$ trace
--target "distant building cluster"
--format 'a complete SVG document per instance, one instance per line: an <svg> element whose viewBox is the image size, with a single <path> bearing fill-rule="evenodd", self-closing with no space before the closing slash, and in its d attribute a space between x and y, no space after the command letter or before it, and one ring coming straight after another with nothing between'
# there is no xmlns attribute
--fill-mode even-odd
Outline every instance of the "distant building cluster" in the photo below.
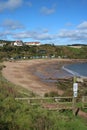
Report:
<svg viewBox="0 0 87 130"><path fill-rule="evenodd" d="M21 41L14 41L16 42L12 42L11 45L14 46L23 46L23 42Z"/></svg>
<svg viewBox="0 0 87 130"><path fill-rule="evenodd" d="M34 46L39 46L40 44L40 42L25 42L25 43L21 41L14 41L16 42L12 42L11 45L16 46L21 46L25 45Z"/></svg>
<svg viewBox="0 0 87 130"><path fill-rule="evenodd" d="M4 42L2 43L0 43L0 47L2 47L7 44Z"/></svg>
<svg viewBox="0 0 87 130"><path fill-rule="evenodd" d="M23 45L32 46L38 46L42 44L39 42L24 42L20 40L17 41L15 41L11 42L11 46L25 46ZM8 43L1 43L0 45L2 48L4 44L5 45Z"/></svg>
<svg viewBox="0 0 87 130"><path fill-rule="evenodd" d="M38 46L40 45L40 42L26 42L25 45L29 45Z"/></svg>

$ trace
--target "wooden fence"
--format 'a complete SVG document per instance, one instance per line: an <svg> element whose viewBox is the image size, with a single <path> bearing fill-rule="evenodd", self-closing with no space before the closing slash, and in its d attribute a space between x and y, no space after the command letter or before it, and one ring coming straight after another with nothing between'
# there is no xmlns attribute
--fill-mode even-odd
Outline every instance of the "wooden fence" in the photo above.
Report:
<svg viewBox="0 0 87 130"><path fill-rule="evenodd" d="M79 108L87 109L87 96L83 96L83 97L79 99L80 98L75 98L75 99L72 97L42 97L28 98L15 98L15 100L19 101L23 101L24 103L24 101L28 103L29 105L33 105L40 106L45 109L50 110L72 110L74 114L75 116L75 114ZM77 105L80 103L80 106Z"/></svg>
<svg viewBox="0 0 87 130"><path fill-rule="evenodd" d="M87 108L87 96L83 96L82 99L82 108Z"/></svg>
<svg viewBox="0 0 87 130"><path fill-rule="evenodd" d="M39 98L15 98L15 100L27 101L29 103L27 104L34 105L41 105L43 108L51 110L55 110L68 109L73 109L73 97L47 97L43 98L37 97Z"/></svg>

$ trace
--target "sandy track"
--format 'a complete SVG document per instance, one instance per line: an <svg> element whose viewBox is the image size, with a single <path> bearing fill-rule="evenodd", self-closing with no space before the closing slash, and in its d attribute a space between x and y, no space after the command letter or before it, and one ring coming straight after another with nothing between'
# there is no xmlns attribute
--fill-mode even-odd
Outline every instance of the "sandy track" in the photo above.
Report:
<svg viewBox="0 0 87 130"><path fill-rule="evenodd" d="M40 64L45 65L47 63L51 64L52 63L60 61L63 61L60 59L51 59L53 60L48 59L44 60L40 59L36 60L30 60L24 61L8 62L4 62L4 65L7 67L3 69L2 72L3 75L7 80L12 82L13 83L21 86L41 96L42 96L46 93L52 91L57 91L61 96L63 93L63 91L62 90L58 90L54 84L50 83L46 83L41 81L39 77L38 77L34 74L36 70L37 71L42 71L40 67L39 66ZM67 60L62 60L65 61Z"/></svg>

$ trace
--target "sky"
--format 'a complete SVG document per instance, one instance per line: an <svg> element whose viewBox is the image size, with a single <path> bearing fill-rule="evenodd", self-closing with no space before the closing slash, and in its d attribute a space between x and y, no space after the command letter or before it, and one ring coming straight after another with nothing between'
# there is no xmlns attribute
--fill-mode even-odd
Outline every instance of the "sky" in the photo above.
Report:
<svg viewBox="0 0 87 130"><path fill-rule="evenodd" d="M24 42L38 41L42 43L43 44L52 44L61 45L80 44L87 44L87 0L0 0L0 39L5 40L21 40Z"/></svg>

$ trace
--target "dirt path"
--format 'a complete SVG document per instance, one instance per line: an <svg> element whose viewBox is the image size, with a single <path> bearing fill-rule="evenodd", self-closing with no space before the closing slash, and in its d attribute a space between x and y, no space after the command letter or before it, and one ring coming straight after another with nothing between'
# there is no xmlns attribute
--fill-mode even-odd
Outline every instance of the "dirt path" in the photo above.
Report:
<svg viewBox="0 0 87 130"><path fill-rule="evenodd" d="M87 113L80 110L78 113L78 115L82 117L87 119Z"/></svg>
<svg viewBox="0 0 87 130"><path fill-rule="evenodd" d="M63 93L63 91L56 88L56 86L52 83L50 83L42 82L39 77L35 75L35 72L38 71L45 73L43 70L43 68L47 67L45 65L46 63L51 64L56 62L60 62L71 61L69 60L55 59L49 60L51 59L42 60L44 59L40 59L36 60L30 60L24 61L8 62L4 62L4 65L7 67L3 69L2 73L5 78L9 81L10 81L15 84L19 85L31 91L32 91L37 94L41 96L42 96L46 93L52 91L57 91L61 96ZM42 68L38 67L40 66L41 63L43 66Z"/></svg>

